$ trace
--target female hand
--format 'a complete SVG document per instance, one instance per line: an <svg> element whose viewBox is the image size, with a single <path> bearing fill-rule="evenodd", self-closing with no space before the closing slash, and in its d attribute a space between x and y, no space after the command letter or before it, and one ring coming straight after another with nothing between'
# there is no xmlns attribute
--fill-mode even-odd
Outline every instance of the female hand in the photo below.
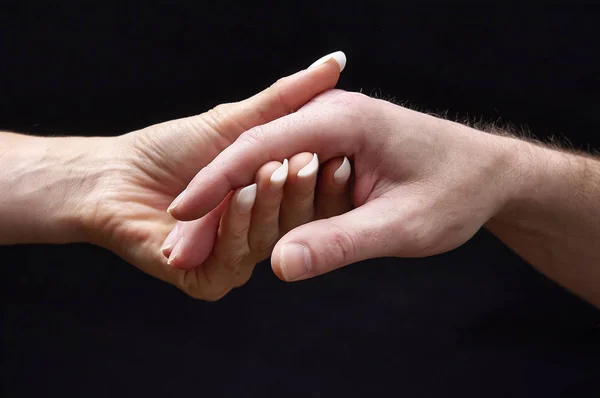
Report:
<svg viewBox="0 0 600 398"><path fill-rule="evenodd" d="M335 86L345 62L345 56L339 52L323 58L317 65L280 80L264 91L244 101L221 105L201 115L163 123L121 136L94 143L94 147L87 149L82 159L94 159L92 174L97 181L86 190L85 201L79 196L81 218L87 241L109 249L147 273L173 284L194 297L211 298L200 289L206 286L199 282L206 267L191 268L185 260L189 253L184 240L180 259L174 262L188 265L182 267L170 266L160 249L165 238L177 223L166 211L168 205L189 182L196 172L204 167L243 132L255 126L266 123L296 110L316 95ZM218 240L219 249L230 246ZM195 227L186 225L181 232ZM87 184L92 184L88 174ZM270 164L266 170L270 170L274 164ZM210 234L215 230L204 230ZM74 209L66 209L72 214Z"/></svg>

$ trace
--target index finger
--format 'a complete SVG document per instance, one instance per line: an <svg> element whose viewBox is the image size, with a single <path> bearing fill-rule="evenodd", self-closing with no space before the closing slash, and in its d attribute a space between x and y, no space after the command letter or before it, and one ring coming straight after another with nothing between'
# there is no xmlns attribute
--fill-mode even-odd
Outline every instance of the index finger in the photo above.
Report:
<svg viewBox="0 0 600 398"><path fill-rule="evenodd" d="M325 161L338 156L352 156L360 146L363 129L358 118L353 117L353 107L329 107L318 102L314 105L261 126L256 127L242 134L239 139L218 155L215 160L197 174L182 194L174 201L169 210L172 216L180 220L192 220L203 216L215 207L231 190L251 183L257 170L268 161L288 158L297 153L304 152L317 153L320 160ZM324 94L337 99L344 94L339 91Z"/></svg>

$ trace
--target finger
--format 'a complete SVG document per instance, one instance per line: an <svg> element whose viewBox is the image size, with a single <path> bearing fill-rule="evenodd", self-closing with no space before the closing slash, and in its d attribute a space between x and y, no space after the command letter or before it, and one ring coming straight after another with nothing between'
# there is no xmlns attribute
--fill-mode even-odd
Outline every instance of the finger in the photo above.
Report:
<svg viewBox="0 0 600 398"><path fill-rule="evenodd" d="M257 200L253 209L252 218L248 240L252 256L258 261L263 259L268 256L279 236L279 215L281 202L284 191L284 186L288 178L289 163L285 159L283 163L277 162L270 162L261 168L257 174L256 178L258 189L257 196Z"/></svg>
<svg viewBox="0 0 600 398"><path fill-rule="evenodd" d="M289 160L290 168L290 173L284 189L284 197L281 205L280 220L280 224L281 234L284 234L296 227L313 220L314 214L314 198L315 188L319 167L319 162L317 154L313 154L306 152L295 155Z"/></svg>
<svg viewBox="0 0 600 398"><path fill-rule="evenodd" d="M319 107L313 106L251 130L241 135L239 139L217 156L213 162L199 172L185 190L169 208L172 216L180 220L189 220L201 217L217 205L230 190L250 183L259 167L271 160L287 158L295 154L309 150L318 153L322 162L338 156L355 154L361 146L366 126L359 125L364 118L355 119L352 113L320 111ZM324 95L340 95L342 94L329 92ZM363 100L364 104L370 104L367 100ZM362 111L370 113L370 108ZM355 93L351 98L357 98Z"/></svg>
<svg viewBox="0 0 600 398"><path fill-rule="evenodd" d="M213 252L204 267L204 273L209 285L213 288L212 295L225 294L232 288L237 276L240 267L250 260L248 256L249 252L248 236L252 215L252 208L256 199L257 183L235 191L232 197L230 203L222 217L218 235Z"/></svg>
<svg viewBox="0 0 600 398"><path fill-rule="evenodd" d="M315 219L329 218L347 212L351 209L350 190L349 180L351 173L351 166L347 157L332 159L322 166L322 171L319 176L317 184L317 191L315 201Z"/></svg>
<svg viewBox="0 0 600 398"><path fill-rule="evenodd" d="M267 123L289 113L294 112L316 95L332 88L336 85L340 75L346 64L346 57L343 52L338 51L321 58L307 69L281 79L265 90L245 100L235 103L222 104L205 114L199 116L209 123L214 130L218 131L232 142L243 132L253 127Z"/></svg>
<svg viewBox="0 0 600 398"><path fill-rule="evenodd" d="M278 277L287 281L302 280L328 272L348 264L371 258L394 255L393 249L403 237L388 232L394 224L397 204L385 199L377 199L342 215L309 223L299 227L286 234L276 245L271 258L273 270Z"/></svg>
<svg viewBox="0 0 600 398"><path fill-rule="evenodd" d="M279 162L270 162L263 166L258 172L256 176L257 186L257 197L253 208L250 229L248 234L249 260L240 265L235 286L237 287L246 283L249 279L253 271L256 264L269 256L279 236L279 211L282 195L283 197L283 187L286 181L288 173L288 161L284 160L283 164Z"/></svg>
<svg viewBox="0 0 600 398"><path fill-rule="evenodd" d="M164 256L168 258L168 264L175 268L182 269L188 269L197 267L205 261L211 253L216 239L220 220L229 202L229 195L220 205L208 214L200 219L189 222L178 222L173 230L166 239L161 250Z"/></svg>
<svg viewBox="0 0 600 398"><path fill-rule="evenodd" d="M334 87L339 79L340 74L346 64L346 58L343 52L337 51L319 59L307 69L281 79L265 90L243 101L219 105L208 112L190 118L189 125L208 125L224 139L216 140L214 147L220 152L237 139L241 133L255 127L269 122L295 111L317 95ZM169 213L183 197L183 193L172 202L168 209ZM185 176L188 181L192 176ZM200 217L189 218L187 221Z"/></svg>

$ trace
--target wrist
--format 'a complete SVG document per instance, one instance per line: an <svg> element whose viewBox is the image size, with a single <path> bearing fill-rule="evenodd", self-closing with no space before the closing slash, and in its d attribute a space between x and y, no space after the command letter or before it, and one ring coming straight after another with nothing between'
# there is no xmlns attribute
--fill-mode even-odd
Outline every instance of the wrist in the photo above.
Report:
<svg viewBox="0 0 600 398"><path fill-rule="evenodd" d="M117 144L118 137L71 137L64 138L64 142L54 141L53 145L57 147L60 154L59 160L60 164L58 178L62 179L62 188L57 191L62 192L64 197L64 202L57 206L54 215L60 228L63 243L87 242L94 243L94 229L98 223L96 219L103 202L103 195L110 185L111 178L119 167L119 148Z"/></svg>
<svg viewBox="0 0 600 398"><path fill-rule="evenodd" d="M462 124L441 120L436 129L443 132L443 137L452 137L452 142L447 143L446 147L452 147L453 142L459 146L452 151L458 155L454 162L465 167L464 176L467 180L467 185L474 189L469 200L474 209L478 209L477 217L484 223L503 213L521 196L531 177L523 171L530 171L529 143L516 139L501 136L474 129Z"/></svg>
<svg viewBox="0 0 600 398"><path fill-rule="evenodd" d="M67 243L87 241L87 226L93 218L98 201L98 191L111 163L109 147L110 138L85 138L81 137L57 138L49 138L11 135L8 146L10 150L2 160L10 172L6 173L0 184L5 192L2 207L6 216L0 232L1 243L9 244L26 243Z"/></svg>
<svg viewBox="0 0 600 398"><path fill-rule="evenodd" d="M530 214L521 214L523 211L530 213L534 209L547 203L558 203L568 200L570 193L565 191L565 182L575 177L578 173L578 169L584 166L575 164L583 160L563 152L515 138L499 137L505 141L505 150L510 151L513 162L508 168L508 183L504 200L502 204L490 222L495 225L507 222L513 222L526 219Z"/></svg>

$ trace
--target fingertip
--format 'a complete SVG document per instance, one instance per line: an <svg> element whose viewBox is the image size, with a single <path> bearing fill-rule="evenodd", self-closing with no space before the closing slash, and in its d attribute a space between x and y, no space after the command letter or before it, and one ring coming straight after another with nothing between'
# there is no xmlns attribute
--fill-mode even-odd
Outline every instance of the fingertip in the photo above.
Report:
<svg viewBox="0 0 600 398"><path fill-rule="evenodd" d="M328 201L338 197L346 192L348 187L348 183L351 173L351 165L349 161L346 157L339 157L330 160L323 164L318 183L319 189L319 197L327 198Z"/></svg>
<svg viewBox="0 0 600 398"><path fill-rule="evenodd" d="M351 166L349 161L347 157L344 157L342 164L338 167L334 173L333 177L335 183L339 185L343 185L347 183L351 174Z"/></svg>
<svg viewBox="0 0 600 398"><path fill-rule="evenodd" d="M346 163L349 169L350 163L346 158L339 157L331 160L325 163L322 168L322 172L319 178L316 199L316 219L328 218L339 215L348 211L351 209L351 200L349 182L350 173L339 177L341 169L345 173L351 171L346 169Z"/></svg>
<svg viewBox="0 0 600 398"><path fill-rule="evenodd" d="M211 254L217 235L220 220L230 202L230 195L227 195L225 199L214 209L204 217L190 222L182 223L178 223L177 240L171 249L167 251L163 254L168 257L167 263L170 267L178 269L190 269L195 268L203 263Z"/></svg>
<svg viewBox="0 0 600 398"><path fill-rule="evenodd" d="M283 281L290 282L302 280L310 278L313 263L310 249L305 243L301 243L294 241L279 244L273 253L277 255L272 256L272 268L276 276Z"/></svg>
<svg viewBox="0 0 600 398"><path fill-rule="evenodd" d="M170 253L166 264L172 268L182 270L194 268L204 260L198 261L198 255L200 254L200 258L204 258L209 254L203 254L204 250L193 245L187 244L183 236L181 236L174 245ZM193 229L187 232L189 233L193 233Z"/></svg>
<svg viewBox="0 0 600 398"><path fill-rule="evenodd" d="M279 190L284 186L288 176L289 172L289 164L288 159L284 159L283 163L274 171L272 173L269 179L269 186L271 190L275 192Z"/></svg>
<svg viewBox="0 0 600 398"><path fill-rule="evenodd" d="M343 51L336 51L326 55L320 58L311 64L307 69L309 70L314 69L324 64L331 63L337 66L340 73L344 70L347 62L347 57Z"/></svg>
<svg viewBox="0 0 600 398"><path fill-rule="evenodd" d="M290 158L289 163L289 177L294 180L301 176L300 173L305 167L309 166L314 159L316 154L308 152L303 152L295 155ZM317 167L318 165L318 158L317 160Z"/></svg>
<svg viewBox="0 0 600 398"><path fill-rule="evenodd" d="M288 161L286 158L283 162L271 161L263 165L256 174L255 181L257 182L259 191L262 191L268 189L273 192L275 192L282 188L287 179L288 171Z"/></svg>
<svg viewBox="0 0 600 398"><path fill-rule="evenodd" d="M203 169L188 186L173 202L167 210L170 215L177 220L182 221L191 221L202 218L218 206L227 196L233 188L231 183L223 171L217 171L207 172Z"/></svg>
<svg viewBox="0 0 600 398"><path fill-rule="evenodd" d="M271 178L271 176L277 169L281 167L283 163L278 161L269 161L259 168L260 169L256 172L255 179L258 182L265 181Z"/></svg>
<svg viewBox="0 0 600 398"><path fill-rule="evenodd" d="M237 190L234 196L234 200L236 205L236 209L238 213L244 215L249 214L253 207L256 199L257 193L257 184L255 183L242 188Z"/></svg>
<svg viewBox="0 0 600 398"><path fill-rule="evenodd" d="M297 176L300 178L306 178L315 176L317 174L319 167L319 161L318 156L315 152L310 162L308 164L298 171Z"/></svg>
<svg viewBox="0 0 600 398"><path fill-rule="evenodd" d="M275 247L273 249L271 256L271 267L273 271L277 278L285 282L286 282L282 272L279 259L280 259L280 254L279 256L281 246L278 242Z"/></svg>
<svg viewBox="0 0 600 398"><path fill-rule="evenodd" d="M182 203L187 193L187 188L186 188L175 198L169 206L168 205L167 212L172 215L173 215L174 211L175 213L177 208Z"/></svg>

